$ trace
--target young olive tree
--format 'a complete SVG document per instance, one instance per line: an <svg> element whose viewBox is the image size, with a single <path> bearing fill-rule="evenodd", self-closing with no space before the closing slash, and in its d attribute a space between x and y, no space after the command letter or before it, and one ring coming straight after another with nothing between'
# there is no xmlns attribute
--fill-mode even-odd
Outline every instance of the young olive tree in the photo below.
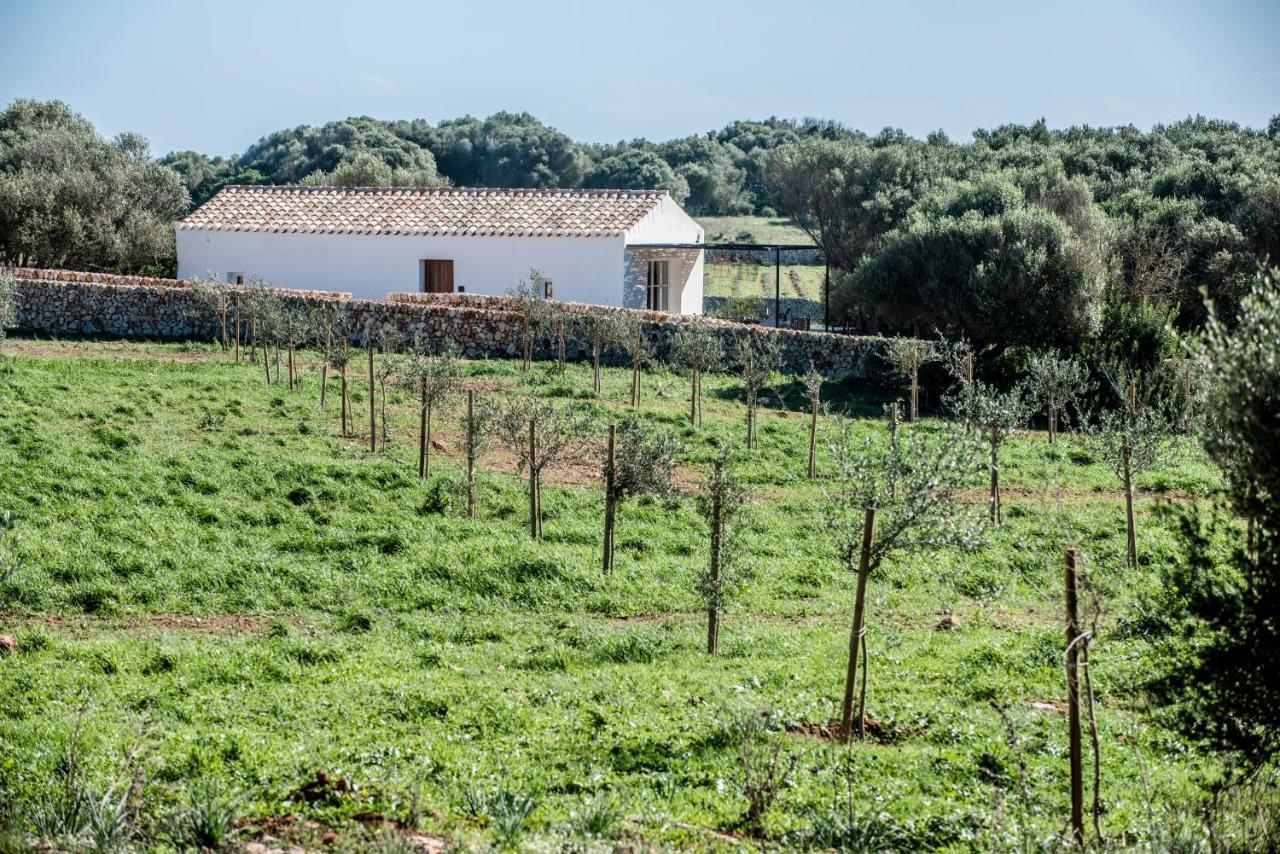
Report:
<svg viewBox="0 0 1280 854"><path fill-rule="evenodd" d="M475 389L467 388L466 393L466 405L463 417L463 438L466 461L466 493L467 517L474 520L476 511L476 466L479 456L485 452L492 439L491 428L495 421L497 413L492 401L481 401L477 406Z"/></svg>
<svg viewBox="0 0 1280 854"><path fill-rule="evenodd" d="M707 324L697 321L692 321L680 325L672 340L672 355L675 362L689 371L691 380L690 415L690 425L701 426L703 413L701 381L703 374L717 369L722 362L723 352L720 337Z"/></svg>
<svg viewBox="0 0 1280 854"><path fill-rule="evenodd" d="M1081 362L1070 356L1063 356L1051 351L1032 354L1029 362L1026 381L1030 399L1038 408L1046 412L1048 423L1048 439L1051 445L1056 441L1060 422L1066 419L1069 407L1078 407L1078 401L1093 388L1087 367Z"/></svg>
<svg viewBox="0 0 1280 854"><path fill-rule="evenodd" d="M556 373L560 376L564 375L566 356L566 340L570 327L576 315L561 303L551 300L543 300L539 321L539 329L545 334L548 344L552 346L556 354Z"/></svg>
<svg viewBox="0 0 1280 854"><path fill-rule="evenodd" d="M952 387L945 401L953 413L963 421L966 431L972 430L975 390L975 367L976 355L971 344L965 339L950 341L940 337L934 346L940 362L946 372L952 379Z"/></svg>
<svg viewBox="0 0 1280 854"><path fill-rule="evenodd" d="M614 568L615 521L618 507L626 498L644 494L664 496L673 493L676 457L680 449L678 441L666 432L649 432L638 418L633 416L625 419L618 425L611 424L603 462L604 490L604 528L602 570L607 574Z"/></svg>
<svg viewBox="0 0 1280 854"><path fill-rule="evenodd" d="M216 338L222 351L226 352L230 346L230 327L231 313L234 297L232 289L211 273L208 278L194 278L190 280L189 285L197 301L207 311L212 313L218 325L218 332Z"/></svg>
<svg viewBox="0 0 1280 854"><path fill-rule="evenodd" d="M585 438L589 424L586 414L582 410L556 407L531 395L515 395L498 408L493 424L496 437L517 459L519 471L528 473L529 525L532 539L542 539L541 475L551 464L582 454L586 447Z"/></svg>
<svg viewBox="0 0 1280 854"><path fill-rule="evenodd" d="M367 358L368 388L369 397L370 451L376 451L378 447L379 425L379 411L381 415L381 436L383 444L389 441L389 432L387 422L387 391L400 366L400 360L397 352L402 344L401 334L391 325L367 322L363 335L363 343Z"/></svg>
<svg viewBox="0 0 1280 854"><path fill-rule="evenodd" d="M461 381L461 371L454 349L449 346L440 347L419 335L414 340L409 357L404 364L401 380L405 387L419 397L419 424L418 473L420 479L426 479L429 474L433 409L444 403L458 391Z"/></svg>
<svg viewBox="0 0 1280 854"><path fill-rule="evenodd" d="M868 578L890 554L951 547L974 548L979 544L980 525L957 502L958 495L975 478L979 453L974 439L958 431L947 431L937 438L913 434L894 448L856 437L852 420L838 416L832 448L836 477L825 497L826 520L840 561L857 579L840 730L846 741L855 733L855 693L857 713L856 732L860 738L864 735L866 687L866 595ZM860 656L862 680L860 690L856 692Z"/></svg>
<svg viewBox="0 0 1280 854"><path fill-rule="evenodd" d="M781 351L777 336L770 333L758 333L751 331L736 340L732 348L732 358L743 386L746 409L746 447L750 450L757 448L756 431L759 396L781 364Z"/></svg>
<svg viewBox="0 0 1280 854"><path fill-rule="evenodd" d="M640 396L640 384L643 368L655 358L655 349L649 336L647 324L634 315L618 315L615 330L615 343L628 353L631 365L631 389L630 404L632 408L638 407Z"/></svg>
<svg viewBox="0 0 1280 854"><path fill-rule="evenodd" d="M910 396L909 421L913 423L919 418L919 372L921 367L929 363L941 361L942 356L934 342L912 338L895 337L887 340L884 352L884 356L894 373L909 383Z"/></svg>
<svg viewBox="0 0 1280 854"><path fill-rule="evenodd" d="M810 403L810 416L808 454L807 477L812 480L816 478L816 463L818 419L821 407L821 391L825 379L822 373L812 366L802 379L805 391Z"/></svg>
<svg viewBox="0 0 1280 854"><path fill-rule="evenodd" d="M991 525L999 525L1002 520L999 451L1014 431L1025 424L1029 414L1029 408L1022 386L1016 386L1002 393L986 383L975 382L973 388L973 420L987 444L989 481L989 517Z"/></svg>
<svg viewBox="0 0 1280 854"><path fill-rule="evenodd" d="M1135 508L1136 494L1136 478L1142 473L1166 460L1173 447L1173 431L1159 395L1158 382L1120 362L1107 366L1104 373L1118 400L1116 408L1102 411L1090 432L1095 449L1120 480L1124 491L1127 541L1126 548L1129 569L1137 570L1138 558Z"/></svg>
<svg viewBox="0 0 1280 854"><path fill-rule="evenodd" d="M743 509L751 497L726 450L715 458L710 472L704 477L698 499L698 511L707 519L710 531L709 561L699 579L699 593L707 607L707 653L714 656L717 652L721 616L727 600L743 581L745 574L738 545L739 525Z"/></svg>
<svg viewBox="0 0 1280 854"><path fill-rule="evenodd" d="M253 303L257 340L261 345L265 378L268 385L278 383L281 363L280 346L284 338L284 323L285 305L283 299L277 294L264 290L255 292ZM272 371L274 363L274 376Z"/></svg>
<svg viewBox="0 0 1280 854"><path fill-rule="evenodd" d="M601 360L604 350L611 345L620 344L623 337L623 316L611 311L603 310L592 310L579 315L577 328L591 353L593 372L592 388L597 397L601 392Z"/></svg>
<svg viewBox="0 0 1280 854"><path fill-rule="evenodd" d="M335 308L324 314L327 324L323 334L326 342L326 365L338 370L340 382L340 408L341 436L347 437L351 418L347 369L351 358L351 345L354 332L354 326L350 313L341 308ZM321 387L327 386L327 371ZM324 393L322 389L321 406L324 407Z"/></svg>
<svg viewBox="0 0 1280 854"><path fill-rule="evenodd" d="M314 311L308 306L299 302L290 302L282 305L279 321L280 333L287 350L288 389L291 391L296 389L300 372L296 351L301 346L308 343L316 327L316 319Z"/></svg>
<svg viewBox="0 0 1280 854"><path fill-rule="evenodd" d="M521 323L522 369L525 373L529 370L532 358L532 349L539 327L544 323L546 302L537 289L537 284L541 279L542 275L540 271L532 269L528 280L521 280L514 286L507 290L507 295L511 301L515 313L519 316Z"/></svg>

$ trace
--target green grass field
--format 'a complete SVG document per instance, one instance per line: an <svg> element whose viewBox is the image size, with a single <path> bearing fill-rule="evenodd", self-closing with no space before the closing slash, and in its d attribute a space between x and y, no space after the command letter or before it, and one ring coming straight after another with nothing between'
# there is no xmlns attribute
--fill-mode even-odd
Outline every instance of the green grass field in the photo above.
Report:
<svg viewBox="0 0 1280 854"><path fill-rule="evenodd" d="M1221 769L1159 723L1136 692L1149 649L1129 626L1158 566L1178 558L1171 522L1157 508L1219 489L1217 472L1193 449L1141 480L1141 573L1124 570L1124 523L1117 483L1085 444L1069 436L1052 452L1039 432L1017 436L1006 449L1007 520L981 549L892 559L870 582L870 740L848 747L811 734L838 714L848 643L853 580L836 562L823 523L824 484L803 479L808 428L798 389L780 382L760 423L760 447L744 468L754 493L742 544L752 575L724 618L719 657L707 657L694 578L707 556L707 533L691 496L719 440L742 441L744 412L733 377L708 377L705 427L686 425L686 380L661 370L645 375L641 417L684 441L678 499L627 502L620 510L616 572L600 575L600 461L588 456L550 472L543 543L527 538L523 487L507 454L486 457L477 521L460 517L453 489L459 475L458 406L440 416L432 479L417 481L411 401L395 396L392 447L371 455L362 436L339 437L336 406L317 408L319 375L309 355L300 392L264 384L260 371L198 345L10 340L0 383L0 508L14 517L0 555L0 631L17 637L18 653L0 660L0 827L10 847L63 824L68 753L96 792L136 775L140 848L175 847L222 814L235 817L228 846L281 840L341 850L504 846L549 849L774 847L954 851L1055 848L1068 823L1061 559L1064 547L1079 547L1105 612L1093 662L1101 738L1103 829L1115 844L1161 850L1199 835L1200 782ZM562 379L541 363L524 379L517 361L467 362L468 380L487 395L533 392L593 407L597 432L626 411L628 372L606 369L602 398L591 398L589 368L573 364ZM752 840L744 828L743 755L795 757L794 773ZM882 393L840 388L832 403L859 416L858 432L883 442ZM353 381L356 417L367 411L364 382ZM978 514L983 500L980 473L969 496ZM744 718L764 726L744 745Z"/></svg>
<svg viewBox="0 0 1280 854"><path fill-rule="evenodd" d="M721 217L694 217L704 229L707 242L727 242L812 244L811 238L792 221L783 217L737 216L725 216Z"/></svg>
<svg viewBox="0 0 1280 854"><path fill-rule="evenodd" d="M707 242L737 242L807 244L813 241L788 219L748 216L738 217L696 217L705 230ZM773 264L758 264L708 257L704 269L704 293L708 296L762 296L773 299L775 293L775 270ZM822 266L787 264L785 255L783 259L781 296L822 301L825 271Z"/></svg>

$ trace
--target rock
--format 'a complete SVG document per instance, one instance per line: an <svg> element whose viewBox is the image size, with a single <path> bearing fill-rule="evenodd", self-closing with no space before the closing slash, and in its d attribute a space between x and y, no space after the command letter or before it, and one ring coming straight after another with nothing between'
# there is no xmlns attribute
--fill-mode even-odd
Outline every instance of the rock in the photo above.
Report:
<svg viewBox="0 0 1280 854"><path fill-rule="evenodd" d="M5 634L0 634L0 657L5 657L16 653L18 648L17 639L13 636Z"/></svg>

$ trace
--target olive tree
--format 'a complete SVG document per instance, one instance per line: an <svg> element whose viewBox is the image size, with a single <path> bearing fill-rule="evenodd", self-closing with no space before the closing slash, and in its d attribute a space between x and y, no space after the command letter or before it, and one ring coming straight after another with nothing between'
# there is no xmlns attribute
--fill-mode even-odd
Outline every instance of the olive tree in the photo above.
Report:
<svg viewBox="0 0 1280 854"><path fill-rule="evenodd" d="M742 383L746 407L746 447L750 450L757 448L756 429L759 394L764 389L781 363L781 351L777 336L773 334L751 332L737 339L732 348L732 359Z"/></svg>
<svg viewBox="0 0 1280 854"><path fill-rule="evenodd" d="M497 440L516 457L519 471L527 473L528 481L530 535L536 540L542 537L541 475L550 465L581 454L585 450L588 419L583 410L557 407L528 394L513 396L497 409L493 425Z"/></svg>
<svg viewBox="0 0 1280 854"><path fill-rule="evenodd" d="M418 396L419 406L418 476L424 480L429 474L433 409L445 402L460 390L461 372L454 349L447 345L443 347L418 335L414 340L409 356L404 365L401 379L406 388Z"/></svg>
<svg viewBox="0 0 1280 854"><path fill-rule="evenodd" d="M680 325L672 341L672 355L675 362L689 371L691 381L690 424L700 426L702 422L702 395L701 380L704 373L716 370L721 364L723 353L720 337L707 324L697 321L692 321Z"/></svg>
<svg viewBox="0 0 1280 854"><path fill-rule="evenodd" d="M975 382L973 389L973 421L987 445L989 484L989 516L991 525L999 525L1002 520L999 451L1014 431L1026 423L1029 408L1022 386L1017 386L1002 392L982 382Z"/></svg>
<svg viewBox="0 0 1280 854"><path fill-rule="evenodd" d="M574 319L574 314L561 303L550 300L543 300L539 320L539 328L544 333L549 344L553 347L556 354L556 373L563 377L566 358L566 340L570 325Z"/></svg>
<svg viewBox="0 0 1280 854"><path fill-rule="evenodd" d="M1138 567L1138 557L1135 509L1137 476L1167 459L1173 445L1173 430L1161 399L1158 380L1133 369L1121 362L1108 365L1104 373L1116 397L1116 406L1101 413L1090 431L1093 446L1120 480L1124 491L1127 541L1126 546L1127 563L1131 570Z"/></svg>
<svg viewBox="0 0 1280 854"><path fill-rule="evenodd" d="M825 379L822 373L812 366L801 379L810 404L810 417L808 451L807 478L812 479L816 478L817 430L818 424L818 419L821 407L821 392Z"/></svg>
<svg viewBox="0 0 1280 854"><path fill-rule="evenodd" d="M496 419L496 409L492 401L484 400L477 406L475 390L468 387L466 391L466 403L463 419L463 439L466 462L466 493L467 515L469 519L475 519L476 503L476 465L479 457L488 447L492 440L491 428Z"/></svg>
<svg viewBox="0 0 1280 854"><path fill-rule="evenodd" d="M288 389L292 391L296 388L298 381L299 369L296 351L301 346L308 343L315 330L316 324L315 314L311 308L303 303L291 301L283 304L279 316L279 331L287 350Z"/></svg>
<svg viewBox="0 0 1280 854"><path fill-rule="evenodd" d="M854 421L839 415L832 445L835 479L825 493L826 523L842 565L857 577L840 731L847 741L854 735L855 692L857 711L857 734L863 736L866 689L866 595L868 578L890 554L951 547L974 548L979 544L980 527L958 502L958 496L975 478L979 456L974 438L950 429L935 437L913 433L894 447L855 436ZM861 658L862 689L855 691Z"/></svg>
<svg viewBox="0 0 1280 854"><path fill-rule="evenodd" d="M929 341L913 338L894 337L887 340L884 350L884 357L895 374L908 382L910 391L909 402L909 421L914 423L918 419L919 409L919 371L925 364L941 361L942 355L935 344Z"/></svg>
<svg viewBox="0 0 1280 854"><path fill-rule="evenodd" d="M631 365L631 389L630 404L632 408L638 407L640 395L640 382L643 368L655 358L655 350L648 333L647 324L634 314L618 315L615 343L625 349L628 354Z"/></svg>
<svg viewBox="0 0 1280 854"><path fill-rule="evenodd" d="M1031 354L1028 366L1026 382L1031 402L1046 413L1048 425L1048 439L1051 444L1055 443L1060 423L1067 415L1069 406L1078 407L1079 400L1093 388L1087 367L1080 361L1070 356L1064 356L1052 351Z"/></svg>
<svg viewBox="0 0 1280 854"><path fill-rule="evenodd" d="M528 280L522 280L507 290L507 295L511 302L512 309L520 319L521 326L522 370L528 372L532 358L532 349L539 328L544 322L546 302L537 289L537 283L541 278L541 272L533 268Z"/></svg>
<svg viewBox="0 0 1280 854"><path fill-rule="evenodd" d="M611 424L603 462L604 490L604 531L602 569L606 574L614 568L615 522L617 509L626 498L639 495L670 495L674 490L674 476L677 456L680 446L677 440L666 432L648 431L639 419L633 416L623 420L619 426Z"/></svg>
<svg viewBox="0 0 1280 854"><path fill-rule="evenodd" d="M326 339L329 343L327 347L326 363L338 371L340 382L340 412L341 434L344 438L348 435L351 418L348 376L347 372L351 357L351 346L354 328L350 314L344 310L338 310L327 314L328 326L325 332Z"/></svg>
<svg viewBox="0 0 1280 854"><path fill-rule="evenodd" d="M707 609L707 653L715 656L718 650L720 620L726 601L744 579L745 573L738 544L742 511L751 497L728 454L726 450L716 457L708 474L704 477L698 497L698 510L708 522L710 533L709 559L699 578L698 591Z"/></svg>
<svg viewBox="0 0 1280 854"><path fill-rule="evenodd" d="M216 275L211 274L206 278L194 278L190 280L189 286L196 300L202 309L212 314L218 325L217 341L222 351L227 352L230 344L230 333L231 312L234 300L234 295L231 287L220 281Z"/></svg>
<svg viewBox="0 0 1280 854"><path fill-rule="evenodd" d="M601 391L601 360L604 350L609 346L623 343L624 333L624 316L608 310L591 310L580 315L577 320L577 327L591 354L593 370L592 388L595 394L599 395Z"/></svg>
<svg viewBox="0 0 1280 854"><path fill-rule="evenodd" d="M369 400L370 452L378 449L379 421L379 412L381 416L381 437L383 445L390 440L387 422L387 390L401 366L398 351L402 344L402 336L392 325L369 322L364 329L363 342L367 357Z"/></svg>

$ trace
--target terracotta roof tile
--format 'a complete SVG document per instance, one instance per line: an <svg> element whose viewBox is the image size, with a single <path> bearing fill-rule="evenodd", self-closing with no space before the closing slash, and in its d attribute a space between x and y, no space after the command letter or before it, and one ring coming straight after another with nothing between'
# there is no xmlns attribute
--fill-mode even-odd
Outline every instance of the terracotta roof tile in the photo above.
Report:
<svg viewBox="0 0 1280 854"><path fill-rule="evenodd" d="M356 188L352 189L281 186L227 186L178 224L179 229L284 233L329 233L393 235L440 235L576 237L621 235L651 211L667 191L455 188Z"/></svg>

